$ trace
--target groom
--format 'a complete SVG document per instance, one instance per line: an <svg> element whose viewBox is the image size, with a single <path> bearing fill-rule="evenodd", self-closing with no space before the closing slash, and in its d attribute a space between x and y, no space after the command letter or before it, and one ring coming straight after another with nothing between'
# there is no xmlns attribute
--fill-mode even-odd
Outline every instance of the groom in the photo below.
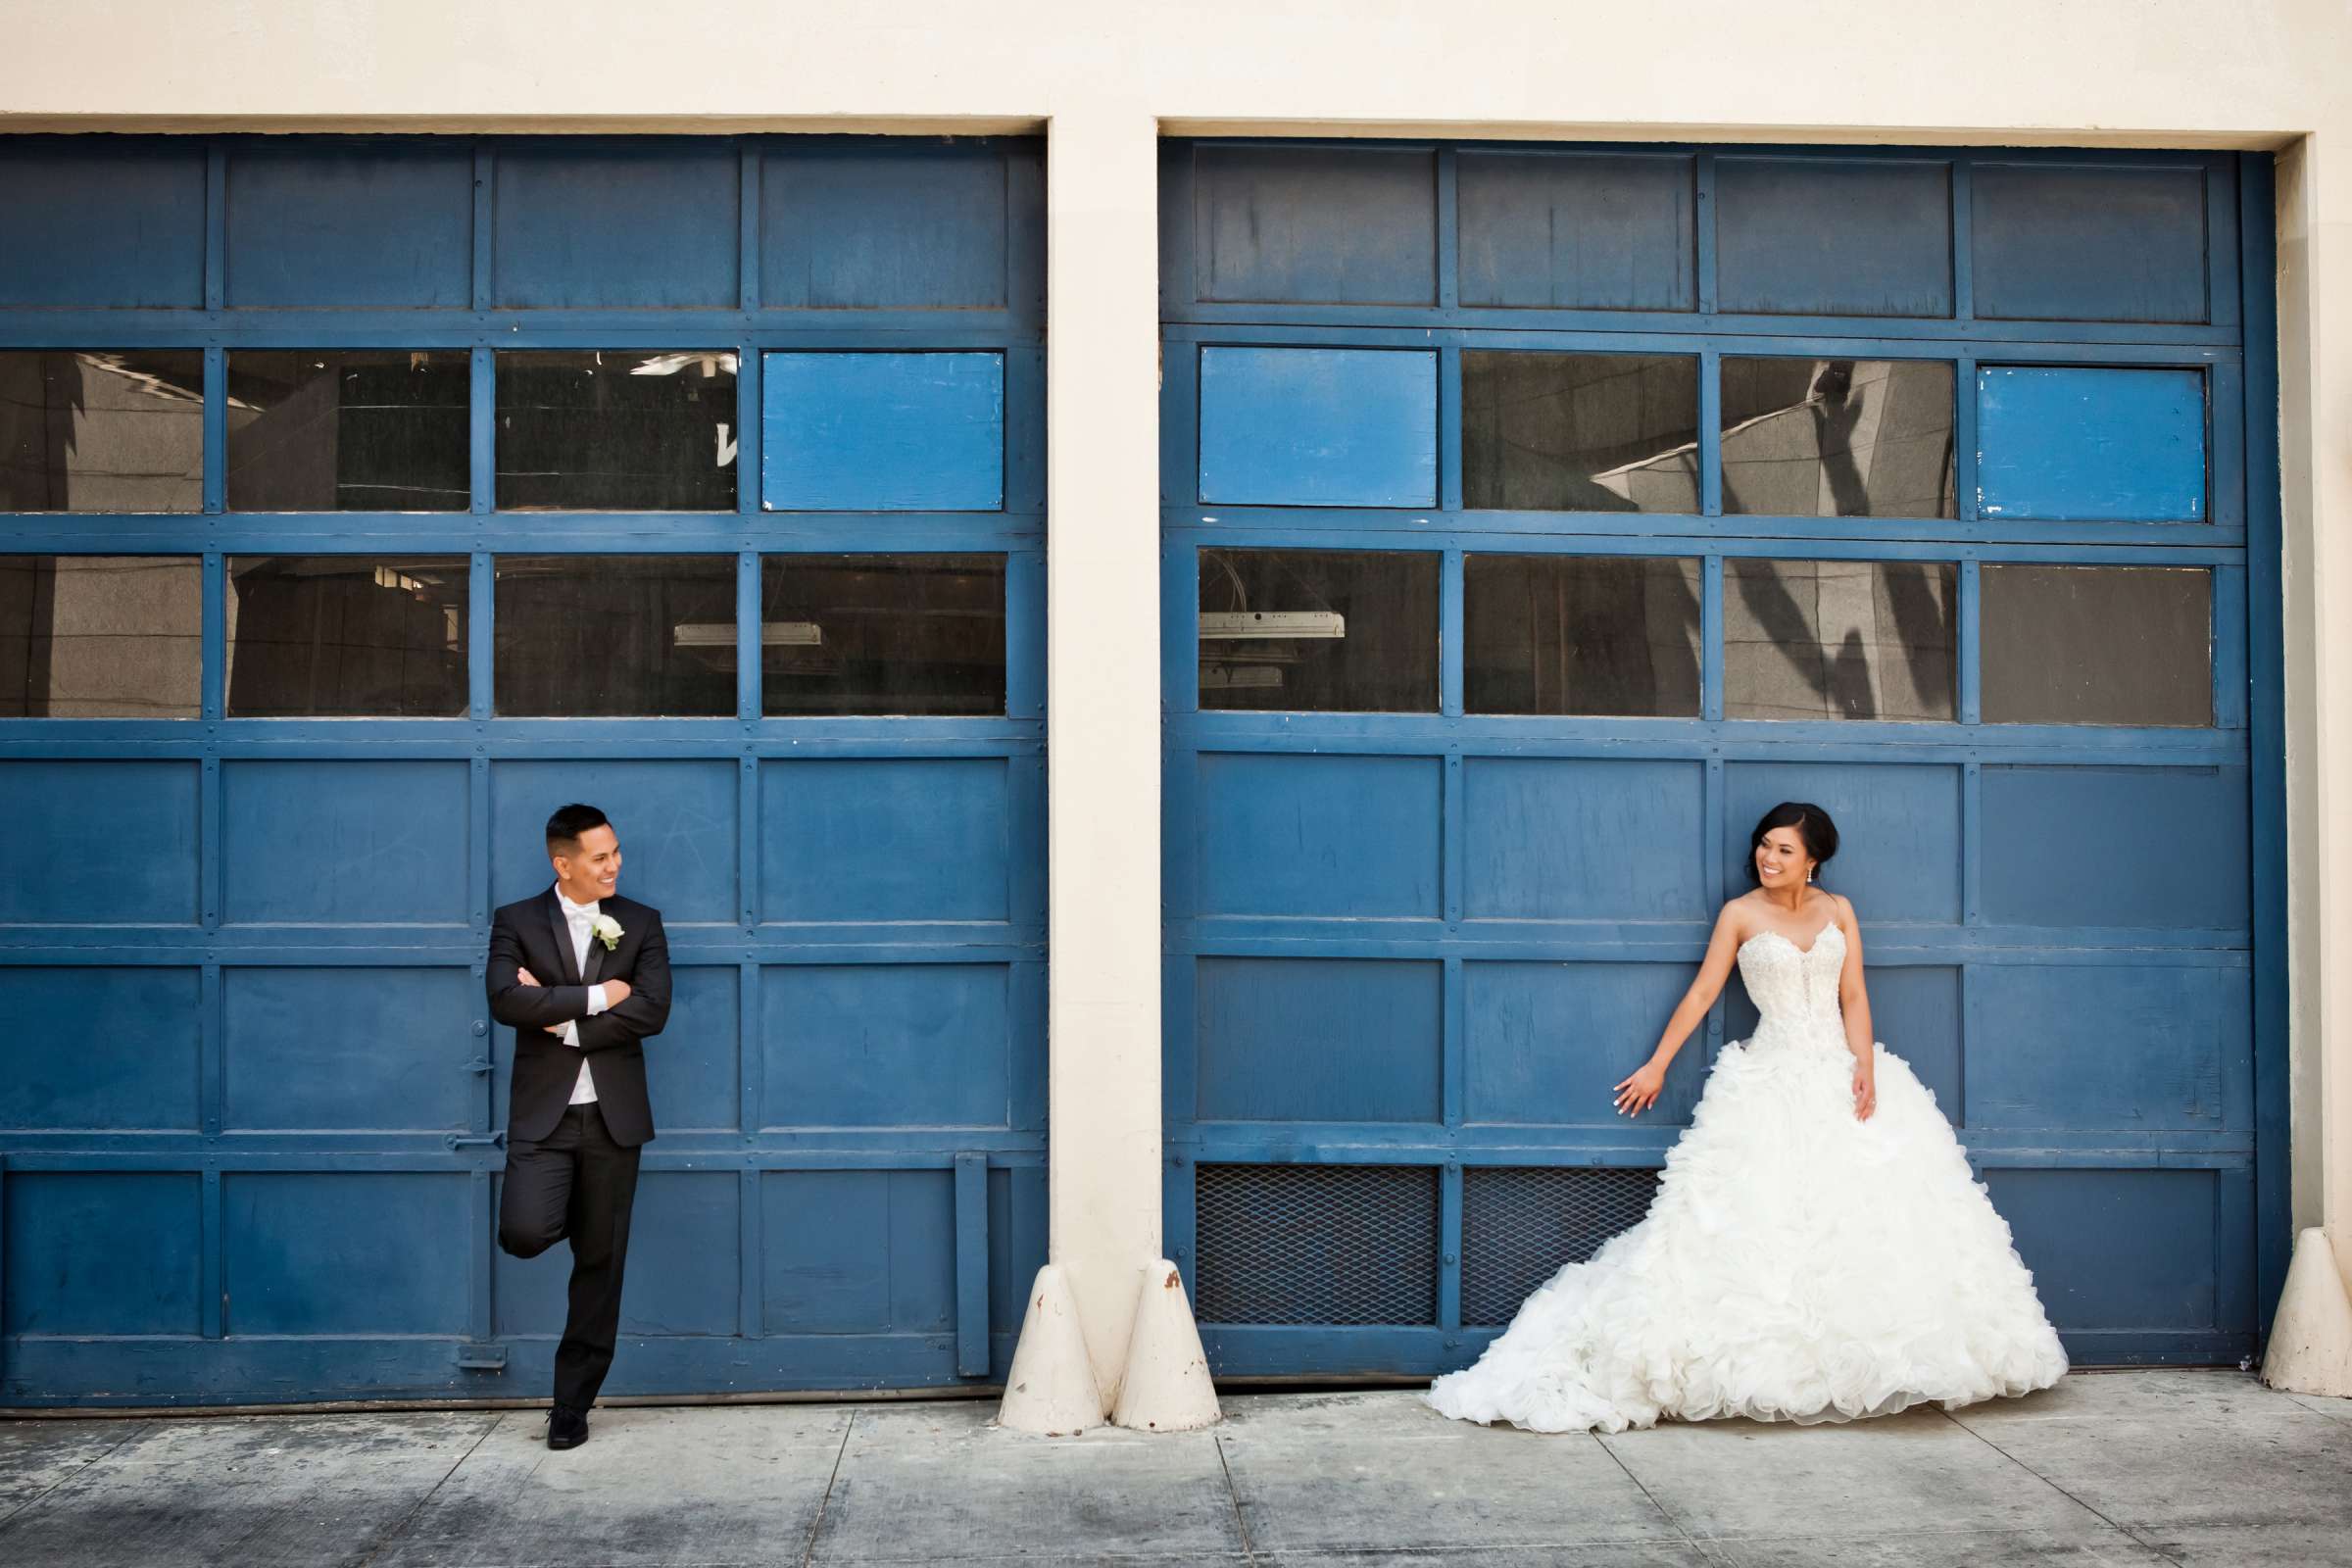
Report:
<svg viewBox="0 0 2352 1568"><path fill-rule="evenodd" d="M642 1146L654 1137L641 1041L663 1030L670 1006L670 972L660 913L614 894L621 858L616 834L601 809L576 803L558 809L546 823L546 843L556 881L548 891L495 911L485 977L491 1014L516 1031L499 1243L515 1257L534 1257L566 1237L573 1252L567 1317L556 1356L548 1446L566 1450L588 1440L587 1413L613 1359L631 1212Z"/></svg>

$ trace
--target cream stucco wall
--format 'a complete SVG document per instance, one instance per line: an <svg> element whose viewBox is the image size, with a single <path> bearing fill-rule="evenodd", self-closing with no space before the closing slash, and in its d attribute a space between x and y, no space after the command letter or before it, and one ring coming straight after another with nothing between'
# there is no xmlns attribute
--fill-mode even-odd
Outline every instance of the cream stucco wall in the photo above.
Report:
<svg viewBox="0 0 2352 1568"><path fill-rule="evenodd" d="M2352 589L2352 9L2338 0L1786 0L1653 7L1535 0L1207 0L1149 6L1091 0L843 7L718 0L81 0L69 6L10 0L0 76L0 128L1049 129L1053 1140L1054 1254L1069 1267L1098 1372L1116 1380L1138 1267L1159 1249L1158 951L1154 139L1161 131L2290 147L2279 189L2294 1001L2296 1222L2330 1226L2339 1259L2352 1260L2352 966L2345 962L2352 868L2352 625L2326 612Z"/></svg>

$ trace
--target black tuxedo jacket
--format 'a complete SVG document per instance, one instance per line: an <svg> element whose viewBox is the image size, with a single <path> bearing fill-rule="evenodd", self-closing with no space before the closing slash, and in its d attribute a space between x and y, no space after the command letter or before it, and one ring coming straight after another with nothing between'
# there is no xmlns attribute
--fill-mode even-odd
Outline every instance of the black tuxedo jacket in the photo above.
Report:
<svg viewBox="0 0 2352 1568"><path fill-rule="evenodd" d="M490 1014L515 1031L508 1130L511 1142L543 1139L557 1127L568 1104L583 1057L589 1062L603 1119L614 1142L629 1148L655 1137L641 1043L664 1029L671 1002L670 970L661 915L651 906L617 896L601 901L600 912L619 922L623 932L612 952L592 937L585 971L576 963L567 923L553 886L538 896L500 907L494 914L485 974ZM613 979L626 981L633 991L618 1006L588 1017L588 986ZM575 1020L580 1044L577 1052L546 1027ZM525 967L546 984L523 987L516 974Z"/></svg>

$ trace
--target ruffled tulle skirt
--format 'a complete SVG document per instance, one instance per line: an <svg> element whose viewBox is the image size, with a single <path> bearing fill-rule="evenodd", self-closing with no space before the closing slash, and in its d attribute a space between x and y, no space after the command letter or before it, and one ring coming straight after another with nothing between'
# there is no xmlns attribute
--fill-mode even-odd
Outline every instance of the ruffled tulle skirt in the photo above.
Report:
<svg viewBox="0 0 2352 1568"><path fill-rule="evenodd" d="M1826 1037L1797 1043L1733 1045L1721 1052L1690 1128L1671 1152L1648 1217L1541 1287L1474 1367L1436 1380L1427 1398L1445 1415L1544 1431L1623 1430L1659 1421L1734 1416L1813 1423L1881 1415L1932 1400L1950 1407L2049 1387L2069 1365L2010 1237L1933 1097L1900 1058L1878 1047L1876 1115L1859 1122L1851 1112L1849 1053Z"/></svg>

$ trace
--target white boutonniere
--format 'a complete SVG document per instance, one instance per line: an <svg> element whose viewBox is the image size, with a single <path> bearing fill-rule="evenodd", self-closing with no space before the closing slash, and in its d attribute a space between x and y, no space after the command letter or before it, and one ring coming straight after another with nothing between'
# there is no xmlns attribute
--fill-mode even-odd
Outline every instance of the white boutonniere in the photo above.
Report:
<svg viewBox="0 0 2352 1568"><path fill-rule="evenodd" d="M592 935L602 942L608 952L614 951L620 938L624 933L620 924L611 916L600 913L593 918L591 924Z"/></svg>

